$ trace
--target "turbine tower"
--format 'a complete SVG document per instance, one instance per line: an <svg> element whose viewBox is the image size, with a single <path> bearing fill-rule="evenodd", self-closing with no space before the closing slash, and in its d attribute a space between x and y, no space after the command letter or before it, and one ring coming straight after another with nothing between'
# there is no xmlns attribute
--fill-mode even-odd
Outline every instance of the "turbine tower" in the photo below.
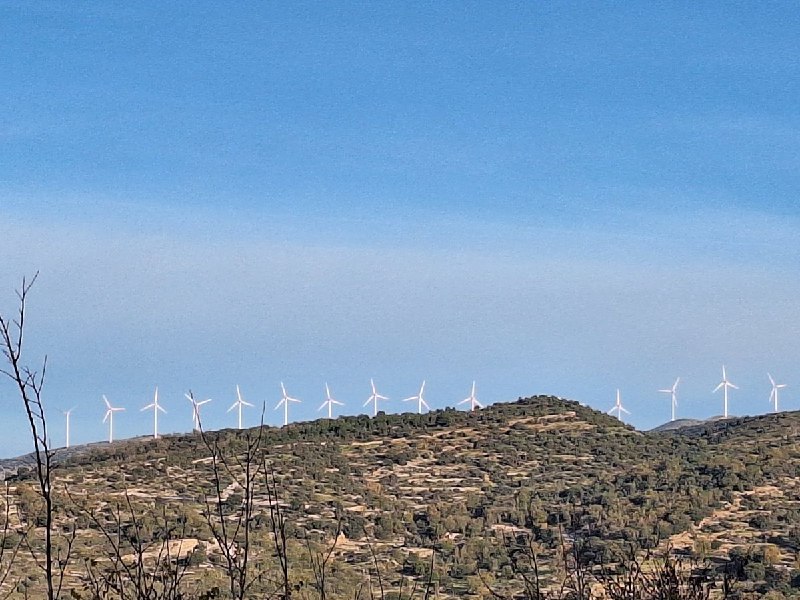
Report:
<svg viewBox="0 0 800 600"><path fill-rule="evenodd" d="M377 416L378 412L378 404L380 400L389 400L389 398L384 396L377 393L375 384L372 378L370 381L372 392L370 396L365 402L363 406L367 406L368 404L373 403L373 416Z"/></svg>
<svg viewBox="0 0 800 600"><path fill-rule="evenodd" d="M275 410L279 409L283 404L284 410L284 426L288 425L288 410L290 402L296 402L300 404L301 400L290 397L289 398L284 385L281 381L281 387L283 396L280 402L276 405Z"/></svg>
<svg viewBox="0 0 800 600"><path fill-rule="evenodd" d="M113 443L113 416L114 412L121 411L125 411L125 408L121 407L113 407L108 400L104 394L102 397L107 407L107 410L104 417L103 422L104 424L107 420L109 424L109 443Z"/></svg>
<svg viewBox="0 0 800 600"><path fill-rule="evenodd" d="M474 411L476 408L483 408L483 407L476 397L476 384L473 380L470 396L459 402L459 405L469 403L470 405L470 411Z"/></svg>
<svg viewBox="0 0 800 600"><path fill-rule="evenodd" d="M70 448L70 417L71 413L76 407L74 406L69 409L65 411L61 411L65 417L66 423L65 448Z"/></svg>
<svg viewBox="0 0 800 600"><path fill-rule="evenodd" d="M671 394L671 421L675 421L675 412L677 404L677 396L676 392L678 385L680 381L680 377L678 377L672 387L668 389L661 389L657 392Z"/></svg>
<svg viewBox="0 0 800 600"><path fill-rule="evenodd" d="M158 438L158 412L160 411L166 413L165 409L159 405L158 400L158 387L155 388L154 400L152 403L142 408L141 411L145 411L153 408L154 414L154 433L153 438L156 439Z"/></svg>
<svg viewBox="0 0 800 600"><path fill-rule="evenodd" d="M193 431L197 432L201 430L200 407L205 404L210 402L212 400L208 399L200 401L195 400L191 391L191 389L188 394L185 394L185 397L189 400L192 405Z"/></svg>
<svg viewBox="0 0 800 600"><path fill-rule="evenodd" d="M623 412L628 415L632 414L628 410L624 408L621 402L621 397L619 388L616 391L616 400L615 404L608 412L608 414L613 414L616 410L618 420L622 421L621 416Z"/></svg>
<svg viewBox="0 0 800 600"><path fill-rule="evenodd" d="M253 404L250 403L243 400L241 395L239 386L237 384L236 387L237 399L226 412L231 412L234 408L238 408L238 429L242 430L242 407L245 406L253 407Z"/></svg>
<svg viewBox="0 0 800 600"><path fill-rule="evenodd" d="M732 384L727 378L725 366L723 364L722 369L722 382L712 391L715 393L721 388L723 389L724 401L724 408L723 417L726 418L728 417L728 388L739 389L736 385Z"/></svg>
<svg viewBox="0 0 800 600"><path fill-rule="evenodd" d="M425 380L423 380L419 393L415 396L410 397L403 400L404 401L417 401L418 405L418 414L422 414L423 410L423 407L428 410L430 410L430 407L424 399L423 396L425 384Z"/></svg>
<svg viewBox="0 0 800 600"><path fill-rule="evenodd" d="M334 404L338 405L343 406L343 403L332 398L331 395L328 384L325 382L326 396L326 401L322 404L318 410L323 410L327 405L328 409L328 414L327 418L332 420L332 408Z"/></svg>
<svg viewBox="0 0 800 600"><path fill-rule="evenodd" d="M779 410L778 395L779 389L787 387L787 384L776 384L776 383L772 376L768 372L768 377L772 386L772 391L771 391L769 400L773 403L773 412L777 413Z"/></svg>

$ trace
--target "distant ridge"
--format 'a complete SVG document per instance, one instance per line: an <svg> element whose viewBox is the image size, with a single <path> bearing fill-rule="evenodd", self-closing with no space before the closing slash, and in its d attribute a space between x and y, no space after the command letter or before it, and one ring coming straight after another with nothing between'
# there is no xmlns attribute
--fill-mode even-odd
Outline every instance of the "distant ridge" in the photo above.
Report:
<svg viewBox="0 0 800 600"><path fill-rule="evenodd" d="M711 441L721 434L728 435L745 435L748 431L774 427L789 422L793 422L800 418L800 411L779 411L781 412L747 416L734 416L730 415L726 418L720 415L703 420L683 419L665 423L645 433L650 434L666 433L689 437L704 437ZM793 435L797 435L797 431L793 429Z"/></svg>
<svg viewBox="0 0 800 600"><path fill-rule="evenodd" d="M652 432L658 432L673 431L688 427L700 425L706 422L705 420L693 419L677 419L674 421L669 421L650 430Z"/></svg>
<svg viewBox="0 0 800 600"><path fill-rule="evenodd" d="M724 420L735 420L740 418L730 414L727 418L722 415L717 415L704 419L677 419L674 421L670 421L663 424L648 431L657 432L673 431L691 427L695 427Z"/></svg>
<svg viewBox="0 0 800 600"><path fill-rule="evenodd" d="M505 402L497 402L480 409L477 413L501 415L517 411L515 407L536 405L542 403L553 411L576 410L585 419L592 415L610 425L616 425L637 432L633 426L592 408L586 404L560 397L538 395ZM718 415L703 419L676 419L640 433L684 432L696 435L701 432L703 427L722 421L739 424L746 421L772 417L773 413L764 415L746 416ZM75 444L69 448L55 448L54 463L59 464L67 462L89 452L109 452L114 453L127 444L147 444L153 436L144 434L138 436L116 440L110 445L105 441L98 441L85 444ZM364 420L392 421L417 414L412 412L400 413L387 413L380 411L378 415L343 415L333 420L333 424L342 424L345 431L348 424L360 423ZM465 419L470 412L450 407L435 409L417 416L420 425L428 427L443 419L449 421L455 415L464 414ZM329 419L322 418L309 421L298 421L285 426L264 425L267 429L276 433L287 428L297 434L315 432ZM0 459L0 481L5 470L6 478L14 473L19 466L34 466L34 453ZM194 439L198 434L191 432L170 432L159 436L168 439ZM232 427L206 431L211 436L235 431ZM792 413L782 410L778 415ZM326 425L324 429L332 429Z"/></svg>
<svg viewBox="0 0 800 600"><path fill-rule="evenodd" d="M78 458L91 452L115 449L129 444L146 443L153 438L149 435L140 435L135 437L116 440L111 444L106 441L99 441L82 444L75 444L67 448L63 447L53 448L53 464L57 466ZM7 458L0 458L0 481L16 474L19 467L26 467L33 468L35 464L35 452L19 456ZM189 436L191 433L179 434L162 434L161 437L168 437Z"/></svg>

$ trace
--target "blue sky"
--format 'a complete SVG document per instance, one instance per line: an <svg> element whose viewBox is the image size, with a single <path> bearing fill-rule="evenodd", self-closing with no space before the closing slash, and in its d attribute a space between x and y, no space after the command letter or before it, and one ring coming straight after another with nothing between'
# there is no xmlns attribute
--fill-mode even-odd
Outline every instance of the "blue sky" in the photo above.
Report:
<svg viewBox="0 0 800 600"><path fill-rule="evenodd" d="M268 403L267 421L278 424L279 381L303 401L295 418L315 418L327 380L350 414L361 411L373 376L397 412L425 378L434 408L464 399L474 378L481 399L490 403L543 392L574 398L606 411L618 387L637 427L650 428L669 417L667 398L654 392L681 376L679 416L720 414L722 399L712 395L724 362L741 390L730 397L733 414L754 414L768 410L768 370L789 385L782 397L785 408L800 409L798 365L800 224L799 20L795 5L658 3L650 5L571 3L256 3L0 4L3 86L0 101L0 311L14 309L13 290L24 273L42 272L30 304L30 361L47 352L51 368L47 397L56 445L64 438L58 408L79 405L73 417L73 443L104 439L102 393L129 409L115 421L117 436L145 434L152 420L139 412L158 384L166 409L164 431L190 429L187 389L214 400L204 417L208 428L232 426L236 418L226 412L238 383L249 401ZM8 384L0 384L0 456L27 451L19 403Z"/></svg>

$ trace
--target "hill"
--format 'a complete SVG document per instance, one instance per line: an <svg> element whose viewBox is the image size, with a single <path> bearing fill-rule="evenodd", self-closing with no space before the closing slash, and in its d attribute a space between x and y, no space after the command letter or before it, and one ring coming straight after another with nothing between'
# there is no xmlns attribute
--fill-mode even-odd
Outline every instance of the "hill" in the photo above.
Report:
<svg viewBox="0 0 800 600"><path fill-rule="evenodd" d="M550 591L573 570L585 567L600 576L613 566L669 547L730 573L734 566L740 589L761 593L770 589L791 592L793 582L799 585L797 557L800 543L800 449L797 440L800 412L698 424L670 431L641 433L609 416L567 400L539 396L471 412L447 410L416 414L347 417L269 428L98 444L61 456L57 474L59 528L76 532L66 588L88 590L93 578L108 581L121 567L113 545L123 546L126 560L140 555L180 562L186 571L181 584L199 590L226 590L227 543L218 535L221 526L241 548L241 532L232 530L248 509L252 598L269 593L276 572L286 565L292 585L317 590L321 557L328 555L327 569L336 576L323 596L354 598L379 582L389 590L435 587L440 596L476 597L520 593L535 557L536 571ZM10 481L12 535L42 524L42 508L33 494L32 472L23 467ZM41 586L27 554L19 553L6 584L27 581L19 593ZM92 561L96 572L80 567Z"/></svg>

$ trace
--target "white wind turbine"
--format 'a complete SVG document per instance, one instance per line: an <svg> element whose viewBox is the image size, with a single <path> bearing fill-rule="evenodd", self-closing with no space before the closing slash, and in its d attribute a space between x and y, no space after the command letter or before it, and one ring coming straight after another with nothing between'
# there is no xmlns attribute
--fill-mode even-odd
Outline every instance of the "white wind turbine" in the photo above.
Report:
<svg viewBox="0 0 800 600"><path fill-rule="evenodd" d="M423 396L425 384L425 380L423 380L419 393L416 395L405 399L402 401L417 401L418 405L418 414L422 414L423 410L423 407L428 410L430 410L430 407L424 399Z"/></svg>
<svg viewBox="0 0 800 600"><path fill-rule="evenodd" d="M678 385L680 381L680 376L675 381L672 387L668 389L661 389L657 392L671 394L671 421L675 421L675 412L677 404L677 395L676 393Z"/></svg>
<svg viewBox="0 0 800 600"><path fill-rule="evenodd" d="M326 401L322 404L318 410L323 410L327 405L328 409L328 419L332 419L332 408L334 404L337 405L343 406L343 403L332 398L331 395L328 384L325 382L326 396Z"/></svg>
<svg viewBox="0 0 800 600"><path fill-rule="evenodd" d="M476 384L473 380L470 396L459 402L459 405L462 404L470 403L470 411L474 411L476 408L483 408L482 404L477 400L476 393Z"/></svg>
<svg viewBox="0 0 800 600"><path fill-rule="evenodd" d="M65 417L66 423L65 448L70 448L70 416L72 412L76 407L74 406L69 409L65 411L61 411Z"/></svg>
<svg viewBox="0 0 800 600"><path fill-rule="evenodd" d="M608 412L608 414L613 414L616 410L618 420L622 421L621 416L623 412L628 415L632 414L628 410L624 408L621 402L621 397L619 388L616 391L616 400L615 404Z"/></svg>
<svg viewBox="0 0 800 600"><path fill-rule="evenodd" d="M211 402L211 399L208 399L200 401L195 400L191 391L191 389L188 394L185 394L185 397L189 400L192 405L193 431L200 431L201 427L200 412L200 407L205 404Z"/></svg>
<svg viewBox="0 0 800 600"><path fill-rule="evenodd" d="M377 393L375 385L373 379L370 379L372 393L366 401L365 400L364 407L373 402L373 416L377 416L378 412L378 404L380 400L389 400L389 398L384 396Z"/></svg>
<svg viewBox="0 0 800 600"><path fill-rule="evenodd" d="M768 377L772 386L772 390L769 397L770 402L773 402L774 412L776 413L779 411L778 396L779 389L786 388L788 384L776 384L776 383L772 376L768 372Z"/></svg>
<svg viewBox="0 0 800 600"><path fill-rule="evenodd" d="M155 388L154 400L152 403L142 408L140 411L145 411L153 408L154 414L154 439L158 439L158 412L160 411L166 413L165 409L159 405L158 400L158 387Z"/></svg>
<svg viewBox="0 0 800 600"><path fill-rule="evenodd" d="M102 397L107 407L107 410L104 417L103 422L104 424L107 420L109 424L109 443L113 443L113 416L114 412L121 411L125 411L125 408L121 407L113 407L108 400L104 394Z"/></svg>
<svg viewBox="0 0 800 600"><path fill-rule="evenodd" d="M722 382L712 391L715 393L721 388L723 388L724 402L724 408L723 417L726 418L728 417L728 388L739 389L736 385L732 384L727 378L725 366L723 364L722 369Z"/></svg>
<svg viewBox="0 0 800 600"><path fill-rule="evenodd" d="M276 410L283 406L284 408L284 426L288 425L288 410L290 402L295 402L299 403L302 401L288 396L283 382L281 382L282 396L281 401L277 404L275 408Z"/></svg>
<svg viewBox="0 0 800 600"><path fill-rule="evenodd" d="M230 412L236 408L238 408L238 429L242 429L242 407L245 406L254 407L251 403L244 401L241 395L239 386L237 384L236 387L237 399L226 412Z"/></svg>

